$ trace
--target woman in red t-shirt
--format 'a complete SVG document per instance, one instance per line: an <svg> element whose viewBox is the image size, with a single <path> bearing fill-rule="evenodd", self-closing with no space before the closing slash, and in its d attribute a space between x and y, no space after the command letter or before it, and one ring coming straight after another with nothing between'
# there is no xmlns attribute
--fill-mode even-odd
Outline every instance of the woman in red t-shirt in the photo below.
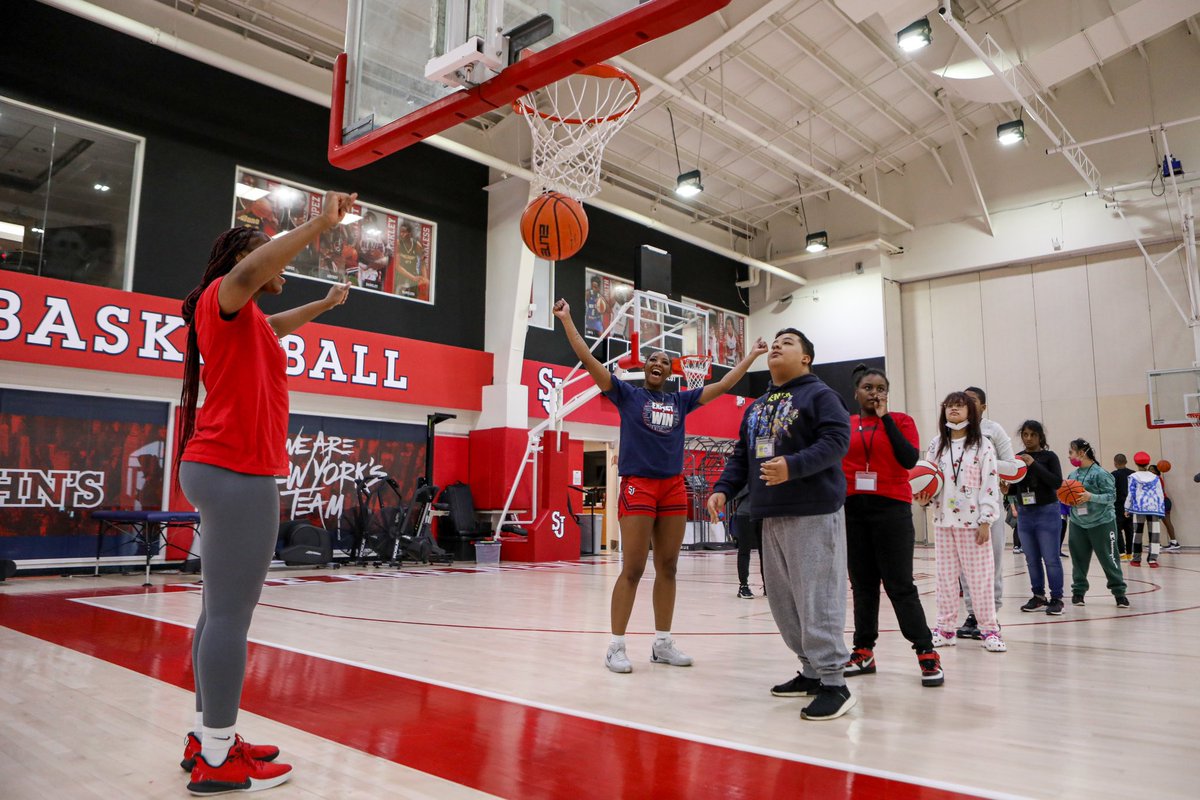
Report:
<svg viewBox="0 0 1200 800"><path fill-rule="evenodd" d="M276 545L280 513L277 477L289 473L286 445L289 409L285 356L278 339L347 299L349 284L334 284L324 299L268 316L257 307L259 295L282 293L285 267L322 232L336 227L357 196L330 192L325 195L322 213L274 240L249 227L234 228L220 235L214 243L203 279L182 303L182 315L189 326L181 403L181 445L176 467L182 489L201 516L202 610L193 636L193 666L196 690L196 728L187 736L182 767L191 772L190 792L207 795L242 785L254 790L275 786L290 778L291 766L271 763L279 754L278 747L246 744L234 731L245 671L247 632ZM204 405L197 411L198 386L202 378L206 393Z"/></svg>
<svg viewBox="0 0 1200 800"><path fill-rule="evenodd" d="M903 635L916 649L924 686L941 686L944 676L913 578L913 555L915 539L911 508L912 498L908 472L919 459L917 430L911 416L888 409L889 381L882 370L859 364L852 374L860 414L850 416L851 444L842 464L848 487L845 508L848 568L852 588L855 626L852 654L845 671L846 677L876 672L873 650L877 637L881 581L893 606Z"/></svg>

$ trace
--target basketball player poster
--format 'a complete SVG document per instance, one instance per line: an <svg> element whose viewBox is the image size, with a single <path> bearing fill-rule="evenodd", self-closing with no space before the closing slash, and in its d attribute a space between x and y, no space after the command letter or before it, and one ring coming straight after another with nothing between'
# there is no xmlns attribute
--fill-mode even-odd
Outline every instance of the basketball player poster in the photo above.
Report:
<svg viewBox="0 0 1200 800"><path fill-rule="evenodd" d="M683 301L708 312L707 354L713 359L713 364L732 367L737 365L744 356L745 346L746 316L724 309L712 307L685 297Z"/></svg>
<svg viewBox="0 0 1200 800"><path fill-rule="evenodd" d="M331 282L349 281L354 288L383 293L432 304L435 272L436 223L361 202L354 206L340 225L321 234L318 240L305 248L288 268L289 275ZM292 229L321 212L325 190L298 184L238 167L234 196L233 225L247 226L274 236Z"/></svg>
<svg viewBox="0 0 1200 800"><path fill-rule="evenodd" d="M585 273L584 332L587 337L598 338L613 321L613 315L632 295L634 287L633 282L588 268ZM628 342L628 331L629 323L626 319L620 321L610 334L611 338Z"/></svg>
<svg viewBox="0 0 1200 800"><path fill-rule="evenodd" d="M168 412L167 403L10 389L0 389L0 557L16 560L94 559L97 525L90 516L95 509L156 510L164 507L164 450ZM103 549L106 556L136 554L135 543L119 544L106 536Z"/></svg>

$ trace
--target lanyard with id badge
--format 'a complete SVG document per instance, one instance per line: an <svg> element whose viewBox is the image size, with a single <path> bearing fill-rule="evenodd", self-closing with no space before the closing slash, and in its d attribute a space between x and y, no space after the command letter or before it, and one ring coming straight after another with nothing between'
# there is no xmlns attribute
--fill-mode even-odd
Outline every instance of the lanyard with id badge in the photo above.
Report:
<svg viewBox="0 0 1200 800"><path fill-rule="evenodd" d="M874 437L879 425L873 426L870 440L866 439L861 421L858 428L865 456L865 469L855 473L855 492L877 492L877 473L870 470L870 460Z"/></svg>

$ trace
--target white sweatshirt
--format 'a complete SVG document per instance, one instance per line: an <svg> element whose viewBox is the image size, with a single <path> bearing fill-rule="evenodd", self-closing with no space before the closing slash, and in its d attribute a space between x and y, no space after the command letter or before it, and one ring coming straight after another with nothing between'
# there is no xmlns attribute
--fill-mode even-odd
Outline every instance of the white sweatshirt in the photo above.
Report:
<svg viewBox="0 0 1200 800"><path fill-rule="evenodd" d="M1001 425L990 419L981 419L981 432L986 439L990 440L995 449L998 473L1013 475L1024 465L1023 461L1017 459L1009 436Z"/></svg>
<svg viewBox="0 0 1200 800"><path fill-rule="evenodd" d="M931 503L934 513L935 525L940 527L977 528L984 523L994 523L1000 518L1001 500L995 447L985 435L981 446L962 449L966 439L951 440L949 447L937 457L940 437L935 437L927 449L926 458L939 466L943 476L943 488ZM955 463L959 467L955 479Z"/></svg>

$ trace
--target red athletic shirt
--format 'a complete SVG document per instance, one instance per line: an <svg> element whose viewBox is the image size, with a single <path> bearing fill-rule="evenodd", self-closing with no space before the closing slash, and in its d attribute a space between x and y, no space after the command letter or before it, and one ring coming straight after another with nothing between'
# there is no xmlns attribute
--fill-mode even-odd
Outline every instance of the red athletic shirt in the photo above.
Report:
<svg viewBox="0 0 1200 800"><path fill-rule="evenodd" d="M197 411L194 434L186 445L182 460L205 463L250 475L287 475L289 468L286 447L289 406L285 356L278 339L265 314L252 299L230 319L222 318L217 297L222 278L209 285L200 297L193 320L202 357L201 379L206 391L205 403Z"/></svg>
<svg viewBox="0 0 1200 800"><path fill-rule="evenodd" d="M843 470L846 478L848 495L872 495L891 498L907 503L912 501L912 492L909 484L908 471L897 462L886 430L878 417L851 415L850 420L851 440L849 450L843 461ZM918 432L912 417L899 412L888 413L905 439L919 451ZM860 471L873 471L877 474L876 492L861 492L856 490L855 474Z"/></svg>

